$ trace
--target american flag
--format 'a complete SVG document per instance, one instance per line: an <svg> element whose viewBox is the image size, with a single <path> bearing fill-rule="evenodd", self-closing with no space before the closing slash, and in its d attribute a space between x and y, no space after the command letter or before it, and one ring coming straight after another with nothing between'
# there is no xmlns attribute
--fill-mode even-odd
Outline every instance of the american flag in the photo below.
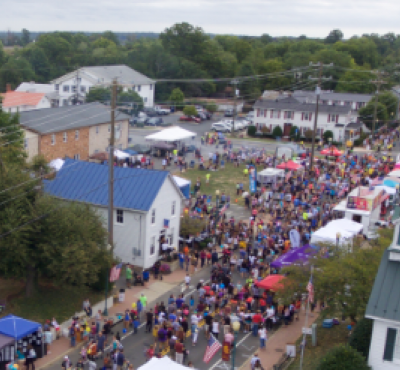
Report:
<svg viewBox="0 0 400 370"><path fill-rule="evenodd" d="M220 215L223 215L227 209L228 208L227 205L225 205L221 208L220 213Z"/></svg>
<svg viewBox="0 0 400 370"><path fill-rule="evenodd" d="M164 228L169 228L169 220L168 219L164 219Z"/></svg>
<svg viewBox="0 0 400 370"><path fill-rule="evenodd" d="M122 266L122 263L120 263L112 268L110 272L110 282L114 282L118 280L119 278Z"/></svg>
<svg viewBox="0 0 400 370"><path fill-rule="evenodd" d="M314 301L314 288L312 280L312 277L310 277L310 279L308 283L307 288L306 288L308 292L308 298L309 302L313 303Z"/></svg>
<svg viewBox="0 0 400 370"><path fill-rule="evenodd" d="M204 362L207 363L209 362L222 346L218 340L211 334L210 335L210 339L209 337L207 345L203 359Z"/></svg>

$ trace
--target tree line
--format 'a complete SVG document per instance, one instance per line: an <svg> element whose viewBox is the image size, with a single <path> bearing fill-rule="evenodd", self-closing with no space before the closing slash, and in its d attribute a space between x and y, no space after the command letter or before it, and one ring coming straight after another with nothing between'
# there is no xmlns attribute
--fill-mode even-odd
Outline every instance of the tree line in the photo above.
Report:
<svg viewBox="0 0 400 370"><path fill-rule="evenodd" d="M334 30L324 39L310 39L305 36L294 38L286 37L274 38L265 33L259 37L243 37L228 35L209 36L202 28L183 22L167 28L157 37L148 37L142 38L128 37L122 43L115 33L109 31L99 34L60 32L42 34L31 43L29 31L23 30L21 37L21 48L10 51L0 47L0 90L4 92L7 82L13 87L24 81L33 81L44 83L82 66L124 64L156 80L187 79L204 79L204 82L157 82L156 101L162 102L167 100L174 88L180 88L186 97L222 97L233 94L230 78L237 76L259 76L241 81L238 87L243 98L250 101L256 98L266 89L310 89L315 86L308 80L308 76L315 73L311 68L303 69L292 73L290 70L309 66L310 62L334 63L334 67L324 69L324 76L331 76L331 80L323 83L323 89L345 92L371 93L375 91L375 86L369 82L376 77L367 71L383 67L390 72L395 70L396 63L400 63L400 36L390 33L381 36L374 34L366 34L359 37L355 36L345 40L340 30ZM397 84L398 76L391 73L391 82Z"/></svg>

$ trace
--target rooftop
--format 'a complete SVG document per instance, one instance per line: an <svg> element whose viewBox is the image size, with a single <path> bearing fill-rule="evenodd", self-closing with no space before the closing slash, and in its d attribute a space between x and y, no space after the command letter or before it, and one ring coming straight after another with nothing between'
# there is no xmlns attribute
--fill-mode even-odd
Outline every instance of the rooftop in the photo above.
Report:
<svg viewBox="0 0 400 370"><path fill-rule="evenodd" d="M2 100L2 106L5 107L31 106L36 107L45 95L44 93L33 93L29 92L11 91L6 92L1 94Z"/></svg>
<svg viewBox="0 0 400 370"><path fill-rule="evenodd" d="M45 192L53 196L73 201L83 202L106 207L108 204L108 166L99 164L81 161L77 161L67 158L63 166L57 174L54 180L50 180L45 182ZM144 211L148 211L151 207L161 187L168 176L170 176L168 171L150 170L132 168L114 167L114 207L119 208L130 209Z"/></svg>
<svg viewBox="0 0 400 370"><path fill-rule="evenodd" d="M87 103L89 104L66 106L21 112L20 115L20 124L25 128L42 134L59 132L84 127L89 127L110 122L110 108L97 102ZM127 120L131 117L120 112L117 117L118 121Z"/></svg>

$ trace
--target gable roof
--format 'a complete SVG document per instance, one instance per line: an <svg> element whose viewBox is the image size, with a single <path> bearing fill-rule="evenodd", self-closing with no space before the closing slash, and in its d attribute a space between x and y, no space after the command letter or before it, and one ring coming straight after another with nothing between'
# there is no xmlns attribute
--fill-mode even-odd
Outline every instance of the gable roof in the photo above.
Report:
<svg viewBox="0 0 400 370"><path fill-rule="evenodd" d="M389 258L390 251L388 248L384 253L378 270L366 310L365 317L376 317L389 320L400 321L400 290L398 287L398 283L400 279L400 261L390 261Z"/></svg>
<svg viewBox="0 0 400 370"><path fill-rule="evenodd" d="M109 66L94 66L82 67L77 70L53 80L52 83L60 83L65 80L75 77L78 75L89 78L93 84L106 85L111 85L114 78L117 78L118 83L122 85L130 85L151 84L155 83L155 81L135 70L125 65L113 65Z"/></svg>
<svg viewBox="0 0 400 370"><path fill-rule="evenodd" d="M89 127L110 122L110 108L98 102L95 102L86 104L66 106L28 111L20 112L20 123L23 127L42 134L59 132L84 127ZM118 121L129 120L130 116L119 112L118 117L117 116Z"/></svg>
<svg viewBox="0 0 400 370"><path fill-rule="evenodd" d="M15 90L15 91L22 92L41 93L45 93L47 98L52 99L56 99L60 96L59 95L58 91L55 90L54 85L55 84L40 84L32 82L22 82Z"/></svg>
<svg viewBox="0 0 400 370"><path fill-rule="evenodd" d="M67 158L63 166L57 174L54 180L46 181L45 186L45 191L49 194L53 196L73 201L78 201L106 207L108 204L108 166L99 164L81 161L77 161ZM168 171L115 167L114 170L114 207L119 208L130 209L142 211L148 211L151 207L161 187L169 175Z"/></svg>
<svg viewBox="0 0 400 370"><path fill-rule="evenodd" d="M298 100L292 96L284 98L275 100L263 99L258 100L254 105L254 108L266 109L281 110L289 110L301 112L315 112L316 103L303 103ZM319 104L319 113L347 114L352 111L350 106L327 105Z"/></svg>
<svg viewBox="0 0 400 370"><path fill-rule="evenodd" d="M5 107L31 106L36 107L45 96L45 93L19 92L21 91L10 91L1 94L2 100L2 106Z"/></svg>

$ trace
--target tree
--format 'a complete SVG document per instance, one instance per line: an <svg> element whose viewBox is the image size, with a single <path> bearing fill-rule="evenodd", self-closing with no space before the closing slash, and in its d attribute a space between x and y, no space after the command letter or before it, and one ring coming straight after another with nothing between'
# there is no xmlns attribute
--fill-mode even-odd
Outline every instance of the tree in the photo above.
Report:
<svg viewBox="0 0 400 370"><path fill-rule="evenodd" d="M0 91L6 91L6 85L10 84L12 89L14 89L21 83L25 81L31 81L35 80L35 74L30 64L27 60L22 57L15 58L11 56L6 63L1 66L0 71Z"/></svg>
<svg viewBox="0 0 400 370"><path fill-rule="evenodd" d="M196 109L193 105L188 105L183 108L183 113L187 116L197 116L198 113Z"/></svg>
<svg viewBox="0 0 400 370"><path fill-rule="evenodd" d="M337 315L340 311L344 317L349 317L354 321L364 316L365 310L383 252L391 242L393 230L380 230L380 238L373 244L371 249L362 249L357 239L353 242L352 252L348 252L347 248L338 248L334 245L325 245L321 247L323 251L313 259L314 271L313 279L315 294L315 299L326 303L326 309L323 311L324 315ZM284 289L277 293L278 297L289 303L294 295L305 291L310 275L310 265L292 266L284 269L283 273L287 274L284 284ZM326 258L327 253L330 257Z"/></svg>
<svg viewBox="0 0 400 370"><path fill-rule="evenodd" d="M350 337L349 341L349 345L364 356L365 359L368 359L371 339L372 335L373 320L365 318L363 318L359 321L358 321Z"/></svg>
<svg viewBox="0 0 400 370"><path fill-rule="evenodd" d="M211 112L209 113L214 113L216 112L218 108L216 104L214 103L216 102L211 102L207 103L205 107L207 111Z"/></svg>
<svg viewBox="0 0 400 370"><path fill-rule="evenodd" d="M337 92L344 92L365 93L363 94L373 93L376 89L374 85L369 82L374 78L371 74L356 66L352 68L357 70L346 71L340 78L335 90Z"/></svg>
<svg viewBox="0 0 400 370"><path fill-rule="evenodd" d="M331 31L327 37L326 36L325 43L329 44L333 44L343 39L344 36L341 30L336 29Z"/></svg>
<svg viewBox="0 0 400 370"><path fill-rule="evenodd" d="M51 70L51 65L43 49L32 44L22 50L22 55L26 58L31 65L36 74L39 82L47 82L50 76Z"/></svg>
<svg viewBox="0 0 400 370"><path fill-rule="evenodd" d="M112 101L111 100L111 92L109 88L99 87L101 86L96 86L92 88L91 88L89 92L87 93L86 98L86 102L90 103L91 102L95 102L95 101L104 103Z"/></svg>
<svg viewBox="0 0 400 370"><path fill-rule="evenodd" d="M391 92L389 91L384 91L386 92L381 92L378 96L378 102L384 105L386 109L387 115L389 119L392 119L395 115L397 111L397 107L399 102L398 98Z"/></svg>
<svg viewBox="0 0 400 370"><path fill-rule="evenodd" d="M316 370L341 370L345 369L360 370L371 370L366 361L361 354L351 347L347 345L340 345L330 350L322 359L319 364L316 368Z"/></svg>
<svg viewBox="0 0 400 370"><path fill-rule="evenodd" d="M179 234L184 237L191 236L195 236L200 233L204 230L206 225L205 220L192 218L186 215L185 216L181 218L180 225L180 232Z"/></svg>
<svg viewBox="0 0 400 370"><path fill-rule="evenodd" d="M370 38L362 37L339 42L334 45L334 48L339 51L348 52L354 59L358 66L363 66L367 64L374 69L378 66L380 57L378 51L377 45Z"/></svg>
<svg viewBox="0 0 400 370"><path fill-rule="evenodd" d="M118 37L114 32L110 31L106 31L101 34L101 38L107 39L116 45L119 45L119 41Z"/></svg>
<svg viewBox="0 0 400 370"><path fill-rule="evenodd" d="M358 112L358 116L362 122L363 121L366 124L368 128L372 129L372 125L374 118L374 113L375 109L374 104L375 106L374 99L368 103L365 107L361 108ZM377 121L386 122L389 118L387 111L386 106L379 102L377 104ZM375 129L378 129L377 125L375 125Z"/></svg>
<svg viewBox="0 0 400 370"><path fill-rule="evenodd" d="M26 29L24 29L26 28L22 29L21 44L23 46L25 46L30 43L30 32Z"/></svg>
<svg viewBox="0 0 400 370"><path fill-rule="evenodd" d="M129 90L125 92L119 92L117 96L117 105L128 106L132 108L130 111L131 114L142 110L144 106L143 98L136 92L132 90Z"/></svg>
<svg viewBox="0 0 400 370"><path fill-rule="evenodd" d="M276 138L281 137L283 136L283 132L281 127L279 126L275 126L272 132L272 135Z"/></svg>
<svg viewBox="0 0 400 370"><path fill-rule="evenodd" d="M174 89L173 89L170 95L168 100L175 105L178 105L184 102L184 98L185 98L184 94L180 88L176 88Z"/></svg>
<svg viewBox="0 0 400 370"><path fill-rule="evenodd" d="M245 79L241 81L239 85L240 95L242 97L246 100L250 100L255 99L259 97L261 93L257 85L258 84L257 80L253 78L248 78L250 79ZM255 72L253 66L248 62L244 62L241 66L238 75L247 77L254 76Z"/></svg>
<svg viewBox="0 0 400 370"><path fill-rule="evenodd" d="M323 137L324 141L327 142L330 140L328 139L333 139L334 136L332 131L330 130L326 130L325 132L324 130Z"/></svg>
<svg viewBox="0 0 400 370"><path fill-rule="evenodd" d="M295 140L299 140L300 136L300 131L298 127L296 126L292 126L290 132L290 138L293 138Z"/></svg>
<svg viewBox="0 0 400 370"><path fill-rule="evenodd" d="M313 135L313 130L309 129L307 129L304 133L304 137L307 139L312 139Z"/></svg>

